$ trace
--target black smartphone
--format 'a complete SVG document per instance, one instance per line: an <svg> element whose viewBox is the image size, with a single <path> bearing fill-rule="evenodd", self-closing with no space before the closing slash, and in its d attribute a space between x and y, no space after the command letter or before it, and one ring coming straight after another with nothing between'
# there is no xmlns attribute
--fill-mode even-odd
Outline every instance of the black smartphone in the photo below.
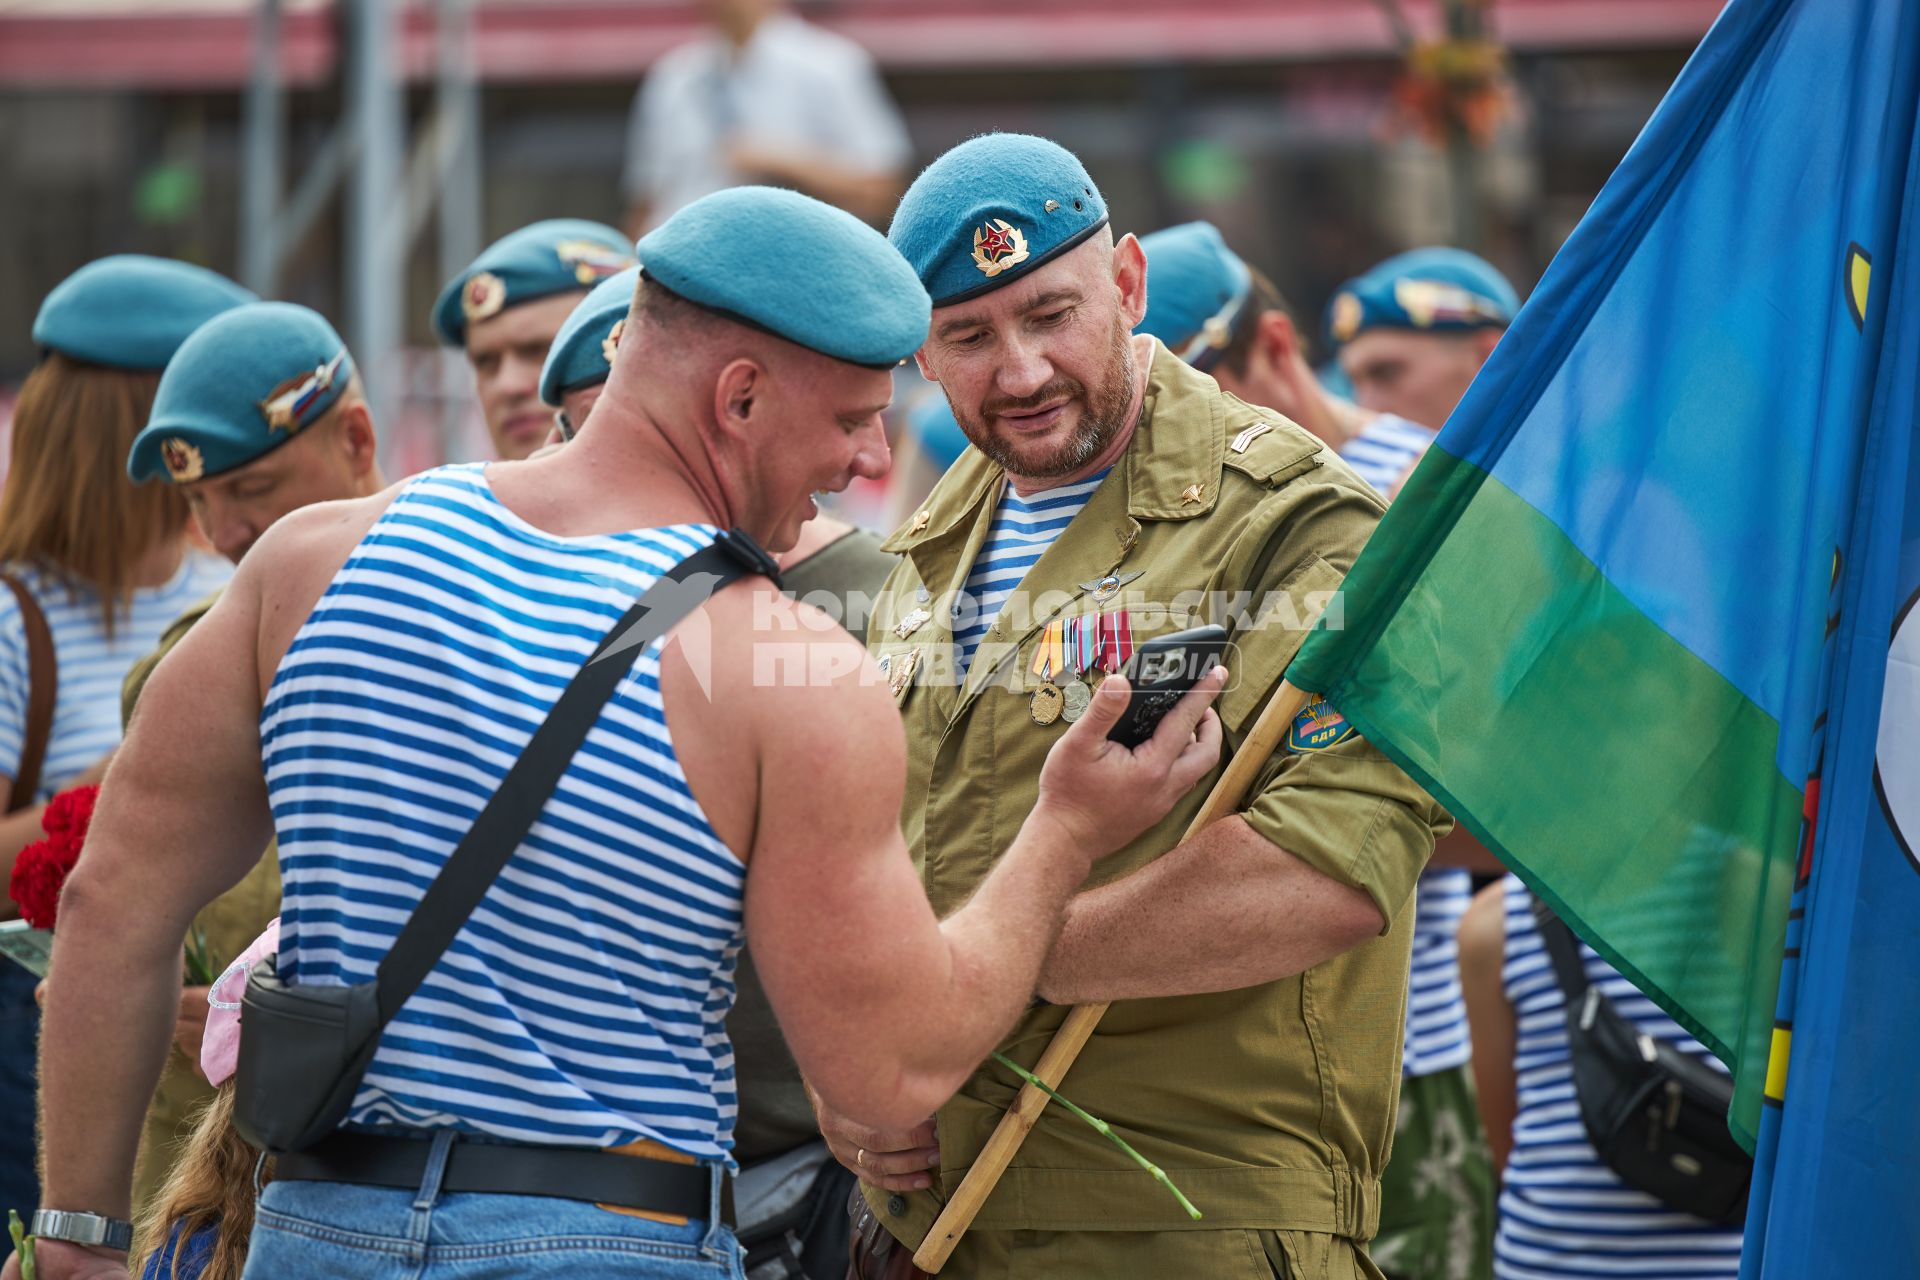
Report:
<svg viewBox="0 0 1920 1280"><path fill-rule="evenodd" d="M1109 740L1134 748L1148 740L1165 714L1221 660L1228 639L1224 627L1207 625L1143 641L1122 670L1131 685L1129 705L1108 735Z"/></svg>

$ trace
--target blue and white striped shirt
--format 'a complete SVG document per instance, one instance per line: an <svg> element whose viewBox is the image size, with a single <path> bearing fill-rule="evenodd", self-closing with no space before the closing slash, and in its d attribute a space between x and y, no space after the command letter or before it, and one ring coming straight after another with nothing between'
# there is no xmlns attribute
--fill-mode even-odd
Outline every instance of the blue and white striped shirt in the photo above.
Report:
<svg viewBox="0 0 1920 1280"><path fill-rule="evenodd" d="M1458 959L1457 929L1472 899L1471 873L1463 868L1433 868L1421 873L1417 882L1407 1016L1403 1053L1403 1076L1413 1078L1465 1066L1471 1058L1471 1047Z"/></svg>
<svg viewBox="0 0 1920 1280"><path fill-rule="evenodd" d="M1622 1276L1640 1280L1731 1280L1738 1275L1742 1233L1671 1210L1653 1196L1626 1185L1595 1153L1580 1119L1565 1029L1565 1002L1532 912L1532 896L1515 876L1503 880L1505 913L1503 986L1516 1020L1515 1072L1518 1104L1513 1127L1514 1144L1503 1179L1495 1244L1496 1280L1600 1280ZM1717 1060L1590 948L1579 946L1589 979L1639 1031L1673 1045L1718 1068Z"/></svg>
<svg viewBox="0 0 1920 1280"><path fill-rule="evenodd" d="M45 801L115 748L121 740L121 687L133 663L153 652L166 628L185 610L226 585L234 569L226 560L189 549L180 568L167 584L133 591L129 607L117 611L111 639L105 631L99 593L83 585L70 591L63 581L36 565L12 566L46 616L57 667L55 711L41 774L39 798ZM14 593L0 586L0 772L10 779L18 773L24 741L29 694L29 660L23 621Z"/></svg>
<svg viewBox="0 0 1920 1280"><path fill-rule="evenodd" d="M569 539L545 533L516 516L493 496L481 464L431 470L408 483L351 555L296 636L273 681L262 716L263 757L284 879L280 967L287 981L324 984L369 982L405 920L580 665L638 594L681 559L715 540L717 529L694 524ZM697 1158L725 1157L736 1106L732 1055L724 1028L742 925L744 867L713 831L687 785L664 719L657 641L640 659L601 715L526 839L428 978L387 1029L348 1117L353 1122L474 1131L523 1142L600 1147L651 1138Z"/></svg>
<svg viewBox="0 0 1920 1280"><path fill-rule="evenodd" d="M988 536L965 582L962 599L954 603L955 646L959 651L958 671L965 672L970 665L980 642L1022 580L1087 503L1111 469L1082 481L1039 492L1022 499L1008 482Z"/></svg>
<svg viewBox="0 0 1920 1280"><path fill-rule="evenodd" d="M1394 415L1380 414L1371 419L1362 430L1339 451L1340 457L1371 486L1385 496L1411 462L1421 455L1437 436L1435 431Z"/></svg>

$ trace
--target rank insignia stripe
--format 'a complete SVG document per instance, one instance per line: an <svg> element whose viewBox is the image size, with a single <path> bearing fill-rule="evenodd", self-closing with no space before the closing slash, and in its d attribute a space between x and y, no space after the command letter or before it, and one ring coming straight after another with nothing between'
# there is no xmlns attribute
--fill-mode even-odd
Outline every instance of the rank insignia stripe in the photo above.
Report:
<svg viewBox="0 0 1920 1280"><path fill-rule="evenodd" d="M1229 447L1235 454L1244 454L1254 441L1263 435L1275 429L1272 423L1262 422L1246 428L1235 436Z"/></svg>

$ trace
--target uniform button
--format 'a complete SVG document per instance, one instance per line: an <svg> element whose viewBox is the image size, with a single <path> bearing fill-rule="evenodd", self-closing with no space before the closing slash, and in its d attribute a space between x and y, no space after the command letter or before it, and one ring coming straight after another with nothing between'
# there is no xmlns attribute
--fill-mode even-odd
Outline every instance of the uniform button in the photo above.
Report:
<svg viewBox="0 0 1920 1280"><path fill-rule="evenodd" d="M886 1207L889 1214L894 1217L901 1217L905 1215L908 1207L905 1198L897 1192L889 1196Z"/></svg>

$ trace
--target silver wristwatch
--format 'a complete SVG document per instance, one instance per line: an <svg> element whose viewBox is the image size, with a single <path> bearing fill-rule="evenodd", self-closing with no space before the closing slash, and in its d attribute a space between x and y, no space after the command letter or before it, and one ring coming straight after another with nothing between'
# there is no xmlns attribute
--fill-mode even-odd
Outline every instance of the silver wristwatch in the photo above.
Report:
<svg viewBox="0 0 1920 1280"><path fill-rule="evenodd" d="M130 1222L93 1213L42 1209L34 1213L30 1233L36 1237L124 1251L131 1247L133 1228Z"/></svg>

